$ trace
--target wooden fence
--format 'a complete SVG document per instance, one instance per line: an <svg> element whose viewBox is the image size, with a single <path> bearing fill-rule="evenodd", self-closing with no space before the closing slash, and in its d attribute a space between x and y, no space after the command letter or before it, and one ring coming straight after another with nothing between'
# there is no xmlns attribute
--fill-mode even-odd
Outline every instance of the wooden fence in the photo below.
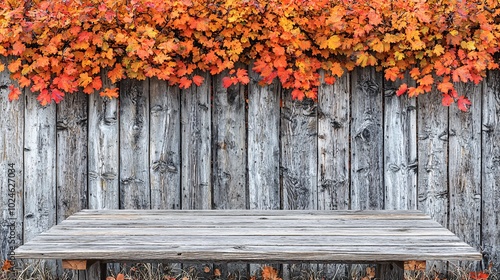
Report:
<svg viewBox="0 0 500 280"><path fill-rule="evenodd" d="M40 106L33 94L27 93L18 101L8 102L6 85L10 84L7 72L1 73L0 118L0 217L1 259L9 258L13 248L30 239L82 208L225 209L421 209L461 238L484 253L483 264L473 264L479 269L491 262L500 269L500 142L500 72L494 72L480 85L459 85L461 92L467 94L473 104L468 113L461 112L455 107L442 107L440 94L434 93L411 99L395 96L396 84L388 83L373 69L358 69L332 85L321 85L317 102L295 102L276 84L260 88L254 76L248 86L234 86L226 90L221 85L221 76L204 75L205 83L201 86L179 91L158 80L135 81L130 79L119 84L121 94L118 100L103 99L96 94L87 96L83 94L67 95L59 105Z"/></svg>

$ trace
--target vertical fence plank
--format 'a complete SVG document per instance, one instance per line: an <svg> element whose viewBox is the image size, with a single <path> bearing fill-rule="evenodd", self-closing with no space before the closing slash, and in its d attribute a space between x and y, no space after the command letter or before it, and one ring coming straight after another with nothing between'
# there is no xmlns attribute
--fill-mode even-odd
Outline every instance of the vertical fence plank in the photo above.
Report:
<svg viewBox="0 0 500 280"><path fill-rule="evenodd" d="M349 75L346 74L336 80L334 85L321 84L318 93L318 134L317 138L318 144L318 180L317 184L318 192L318 210L349 210L350 184L349 170L350 158L349 142L350 136L350 82ZM319 268L324 275L326 279L334 279L342 277L347 277L347 265L320 265Z"/></svg>
<svg viewBox="0 0 500 280"><path fill-rule="evenodd" d="M300 101L293 101L289 92L285 92L282 97L283 105L281 112L281 164L280 168L283 197L283 209L317 209L317 106L312 100Z"/></svg>
<svg viewBox="0 0 500 280"><path fill-rule="evenodd" d="M245 91L246 87L243 85L234 85L228 88L223 88L222 79L227 73L223 73L214 77L213 85L214 91L212 121L214 125L212 133L213 149L213 204L214 209L247 209L247 171L246 134L246 108ZM237 279L241 276L246 276L247 272L246 265L229 263L230 264L219 264L214 268L219 269L223 279Z"/></svg>
<svg viewBox="0 0 500 280"><path fill-rule="evenodd" d="M401 82L385 82L384 89L385 100L384 109L384 174L385 196L385 209L396 209L400 210L411 209L416 209L417 201L417 122L416 98L410 98L406 95L399 97L395 94ZM403 82L410 84L409 76Z"/></svg>
<svg viewBox="0 0 500 280"><path fill-rule="evenodd" d="M500 271L500 233L499 226L500 214L498 210L500 207L500 123L500 71L490 71L486 80L486 87L483 101L482 150L482 234L482 245L484 257L484 267L492 263L497 271Z"/></svg>
<svg viewBox="0 0 500 280"><path fill-rule="evenodd" d="M57 105L57 223L59 223L77 211L87 208L87 156L88 150L87 146L88 140L87 127L88 100L87 95L80 93L75 94L66 95L64 101Z"/></svg>
<svg viewBox="0 0 500 280"><path fill-rule="evenodd" d="M280 209L279 161L279 145L280 103L279 88L277 84L273 84L263 87L258 85L258 75L250 71L251 81L249 85L248 132L248 170L249 192L249 205L250 209Z"/></svg>
<svg viewBox="0 0 500 280"><path fill-rule="evenodd" d="M14 249L23 243L23 224L24 220L23 213L24 206L23 201L24 172L23 165L24 122L25 105L22 99L11 102L8 101L8 86L12 84L7 70L0 72L0 108L4 109L0 115L0 125L1 129L0 138L0 210L0 261L12 260L18 268L19 263L15 261ZM7 63L3 57L0 62Z"/></svg>
<svg viewBox="0 0 500 280"><path fill-rule="evenodd" d="M198 87L194 85L187 89L181 91L181 137L182 141L181 145L182 155L181 183L182 189L182 209L211 209L212 203L211 180L211 100L210 77L207 73L203 73L204 83Z"/></svg>
<svg viewBox="0 0 500 280"><path fill-rule="evenodd" d="M120 174L119 172L120 206L121 209L149 209L151 204L149 177L149 80L142 81L127 79L120 82L120 123L119 127L120 131Z"/></svg>
<svg viewBox="0 0 500 280"><path fill-rule="evenodd" d="M150 79L150 173L151 195L151 209L180 209L181 187L180 178L180 145L181 141L180 128L180 97L178 87L171 87L167 86L167 82L156 79Z"/></svg>
<svg viewBox="0 0 500 280"><path fill-rule="evenodd" d="M27 242L55 225L57 216L56 177L56 108L54 103L44 106L40 105L36 95L28 90L26 90L24 128L24 227L23 242ZM42 261L40 265L43 268L47 267L55 274L57 267L55 261Z"/></svg>
<svg viewBox="0 0 500 280"><path fill-rule="evenodd" d="M383 129L382 124L383 120L382 107L382 74L378 72L373 68L357 68L352 73L352 106L351 145L352 164L351 177L351 208L356 210L361 209L382 209L384 205L383 170Z"/></svg>
<svg viewBox="0 0 500 280"><path fill-rule="evenodd" d="M481 216L481 169L476 167L481 166L481 109L482 85L475 86L472 84L458 84L456 90L460 93L466 93L473 103L468 112L463 112L453 105L450 108L449 129L449 158L448 162L454 164L449 164L449 183L450 201L449 226L448 228L468 244L478 249L480 248ZM480 268L475 265L478 262L462 262L461 265L474 270Z"/></svg>
<svg viewBox="0 0 500 280"><path fill-rule="evenodd" d="M88 144L88 167L89 175L88 179L89 209L115 209L119 208L119 173L119 148L118 143L119 139L118 114L118 101L114 99L106 99L96 94L89 95L89 102L88 133L89 137ZM111 88L113 86L107 78L105 78L106 73L103 73L103 87Z"/></svg>
<svg viewBox="0 0 500 280"><path fill-rule="evenodd" d="M299 101L293 100L289 91L285 91L282 96L283 104L281 111L281 156L280 171L282 186L282 205L283 209L317 209L317 107L315 102L311 100ZM309 271L318 269L316 265L292 265L283 266L283 271L285 278L295 277L299 277L303 271Z"/></svg>
<svg viewBox="0 0 500 280"><path fill-rule="evenodd" d="M246 152L245 95L245 87L242 85L235 85L225 89L222 85L222 78L224 74L214 77L214 90L213 123L215 124L213 130L213 159L213 181L214 209L247 209L246 193L247 163Z"/></svg>
<svg viewBox="0 0 500 280"><path fill-rule="evenodd" d="M443 106L441 100L441 94L434 91L419 96L417 101L418 103L418 175L418 204L417 208L423 211L429 215L436 221L445 227L448 227L449 203L448 180L448 108ZM431 262L427 267L443 273L446 269L446 263L442 262Z"/></svg>

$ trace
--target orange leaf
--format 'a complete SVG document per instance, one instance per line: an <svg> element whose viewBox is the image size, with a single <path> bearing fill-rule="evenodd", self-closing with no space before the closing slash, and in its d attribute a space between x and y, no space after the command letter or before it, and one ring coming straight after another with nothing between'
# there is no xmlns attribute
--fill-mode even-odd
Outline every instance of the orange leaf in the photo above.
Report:
<svg viewBox="0 0 500 280"><path fill-rule="evenodd" d="M470 272L469 275L470 279L477 280L487 280L489 276L489 273L483 272Z"/></svg>
<svg viewBox="0 0 500 280"><path fill-rule="evenodd" d="M117 81L122 79L124 75L124 71L121 64L116 64L115 68L112 70L107 73L109 74L107 74L110 79L112 83L116 83Z"/></svg>
<svg viewBox="0 0 500 280"><path fill-rule="evenodd" d="M51 102L51 96L48 89L43 89L38 96L37 99L43 107L44 106L45 106Z"/></svg>
<svg viewBox="0 0 500 280"><path fill-rule="evenodd" d="M457 105L460 110L465 112L468 111L469 106L472 104L469 99L468 99L464 96L460 96L457 101Z"/></svg>
<svg viewBox="0 0 500 280"><path fill-rule="evenodd" d="M422 78L418 80L419 84L422 86L432 85L434 83L434 79L433 79L432 75L427 75Z"/></svg>
<svg viewBox="0 0 500 280"><path fill-rule="evenodd" d="M401 95L407 92L408 88L407 84L405 83L403 83L396 92L397 97L398 96L402 96Z"/></svg>
<svg viewBox="0 0 500 280"><path fill-rule="evenodd" d="M12 48L13 46L12 54L15 55L21 55L26 49L25 45L20 41L16 41L13 45Z"/></svg>
<svg viewBox="0 0 500 280"><path fill-rule="evenodd" d="M202 76L197 75L193 76L193 79L192 79L194 83L198 86L202 85L202 84L204 80L204 78Z"/></svg>
<svg viewBox="0 0 500 280"><path fill-rule="evenodd" d="M116 280L124 280L125 279L124 274L120 273L118 275L117 273Z"/></svg>
<svg viewBox="0 0 500 280"><path fill-rule="evenodd" d="M2 266L2 271L8 271L13 267L13 263L9 260L5 260Z"/></svg>
<svg viewBox="0 0 500 280"><path fill-rule="evenodd" d="M392 68L385 69L385 78L386 80L395 81L399 77L400 71L398 67L390 67Z"/></svg>
<svg viewBox="0 0 500 280"><path fill-rule="evenodd" d="M9 101L18 100L21 93L21 92L19 88L12 85L10 85L9 88L10 91L8 97Z"/></svg>
<svg viewBox="0 0 500 280"><path fill-rule="evenodd" d="M248 84L250 80L249 81L248 73L246 69L239 68L236 73L237 79L240 83L244 84Z"/></svg>
<svg viewBox="0 0 500 280"><path fill-rule="evenodd" d="M186 89L190 87L192 83L193 82L186 77L182 77L179 81L179 87L182 89Z"/></svg>
<svg viewBox="0 0 500 280"><path fill-rule="evenodd" d="M324 78L325 83L332 85L334 84L336 79L335 78L335 77L329 75Z"/></svg>
<svg viewBox="0 0 500 280"><path fill-rule="evenodd" d="M230 87L233 83L233 82L232 78L228 77L224 77L222 80L222 81L224 88L226 88Z"/></svg>
<svg viewBox="0 0 500 280"><path fill-rule="evenodd" d="M449 94L445 93L443 95L442 101L442 105L445 106L450 106L453 102L454 104L454 99Z"/></svg>
<svg viewBox="0 0 500 280"><path fill-rule="evenodd" d="M114 98L118 98L118 88L114 88L110 89L111 88L106 88L102 93L101 91L100 96L103 97L107 97L111 99Z"/></svg>
<svg viewBox="0 0 500 280"><path fill-rule="evenodd" d="M16 72L20 69L22 61L20 60L22 59L18 59L12 62L8 65L8 70L12 73Z"/></svg>
<svg viewBox="0 0 500 280"><path fill-rule="evenodd" d="M276 269L270 266L264 266L262 270L262 276L263 280L280 280L282 279L278 277L278 273Z"/></svg>
<svg viewBox="0 0 500 280"><path fill-rule="evenodd" d="M298 89L294 89L291 94L292 94L292 99L299 100L303 100L305 96L304 92Z"/></svg>

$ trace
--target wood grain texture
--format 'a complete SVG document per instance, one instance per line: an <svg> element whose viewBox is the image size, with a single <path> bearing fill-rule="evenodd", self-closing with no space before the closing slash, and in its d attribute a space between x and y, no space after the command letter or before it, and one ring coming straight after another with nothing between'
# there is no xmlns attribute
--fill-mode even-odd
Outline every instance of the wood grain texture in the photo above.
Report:
<svg viewBox="0 0 500 280"><path fill-rule="evenodd" d="M354 211L345 212L341 215L319 215L324 218L320 223L310 219L318 216L313 213L281 210L275 211L269 210L258 216L238 215L226 215L227 211L155 211L151 216L148 210L127 211L122 214L118 211L91 211L92 215L84 215L79 213L17 249L16 254L21 258L34 257L79 260L142 260L196 261L295 262L307 261L320 262L370 262L415 260L417 255L419 260L464 259L476 260L481 258L481 254L460 240L452 233L427 216L409 211L407 218L405 212L374 213ZM395 220L390 215L399 215L401 219ZM360 214L371 218L367 220L360 218ZM274 219L267 224L267 216ZM377 224L374 228L367 227L371 224ZM171 218L180 215L184 218ZM148 223L147 229L141 226ZM183 233L173 231L182 229ZM273 222L278 225L271 228ZM165 230L164 226L169 226L169 230ZM241 227L246 223L249 227Z"/></svg>
<svg viewBox="0 0 500 280"><path fill-rule="evenodd" d="M150 172L151 206L152 209L179 209L181 205L181 175L180 148L181 144L180 123L180 100L179 89L176 87L169 87L166 81L162 81L155 79L150 79Z"/></svg>
<svg viewBox="0 0 500 280"><path fill-rule="evenodd" d="M302 101L292 100L290 93L286 92L282 96L283 104L281 111L281 138L281 151L280 170L282 186L283 203L283 209L317 209L317 140L317 106L312 100L306 101Z"/></svg>
<svg viewBox="0 0 500 280"><path fill-rule="evenodd" d="M247 209L247 171L246 134L246 103L244 94L246 87L242 85L234 85L226 89L222 84L222 78L228 73L224 73L214 77L214 103L212 116L214 125L212 133L213 149L213 200L215 209Z"/></svg>
<svg viewBox="0 0 500 280"><path fill-rule="evenodd" d="M417 111L415 98L410 98L406 95L398 97L395 93L399 86L403 82L411 85L411 80L408 76L405 80L395 83L385 81L384 88L384 185L385 200L384 209L416 209L417 203Z"/></svg>
<svg viewBox="0 0 500 280"><path fill-rule="evenodd" d="M120 161L119 183L120 195L120 208L146 209L150 208L151 202L151 198L149 176L149 80L140 81L136 80L125 80L120 83L120 145L119 159Z"/></svg>
<svg viewBox="0 0 500 280"><path fill-rule="evenodd" d="M317 138L318 146L318 209L323 210L343 210L349 208L350 193L350 177L349 168L350 160L349 141L345 140L350 138L350 84L349 75L346 74L337 80L334 85L321 84L318 93L318 134Z"/></svg>
<svg viewBox="0 0 500 280"><path fill-rule="evenodd" d="M204 78L204 83L198 87L193 85L189 88L181 91L181 137L182 141L181 146L182 155L181 160L182 164L181 171L182 201L181 209L211 209L212 205L211 160L211 94L210 85L211 77L206 73L200 73Z"/></svg>
<svg viewBox="0 0 500 280"><path fill-rule="evenodd" d="M87 145L88 141L88 96L82 93L66 95L64 101L57 105L57 160L56 164L57 182L57 223L59 223L79 210L88 208L87 199L87 172L88 149Z"/></svg>
<svg viewBox="0 0 500 280"><path fill-rule="evenodd" d="M8 87L11 83L8 70L0 72L0 106L2 110L0 117L0 192L2 195L0 197L0 260L7 260L9 256L17 246L21 245L23 241L23 224L24 220L23 211L24 207L23 192L24 180L23 157L24 122L25 106L23 100L17 100L12 102L8 101ZM6 59L1 57L0 62L6 64Z"/></svg>
<svg viewBox="0 0 500 280"><path fill-rule="evenodd" d="M434 92L418 96L418 208L428 214L434 219L444 226L448 226L449 203L448 180L448 170L447 166L448 158L448 108L441 105L441 94Z"/></svg>
<svg viewBox="0 0 500 280"><path fill-rule="evenodd" d="M89 197L88 206L92 209L114 209L119 208L119 109L118 101L101 97L97 94L93 94L89 96L88 135L89 133L88 148L88 189ZM111 88L115 85L112 85L104 72L101 76L103 81L103 87Z"/></svg>
<svg viewBox="0 0 500 280"><path fill-rule="evenodd" d="M56 107L53 103L44 107L36 100L36 94L26 91L24 127L25 131L24 146L24 231L23 237L25 242L32 239L56 224L56 211L57 207L56 192Z"/></svg>
<svg viewBox="0 0 500 280"><path fill-rule="evenodd" d="M351 108L352 112L351 137L351 209L382 209L384 206L383 161L383 145L382 82L382 75L373 68L357 68L352 73L352 91Z"/></svg>
<svg viewBox="0 0 500 280"><path fill-rule="evenodd" d="M455 106L450 106L449 129L449 162L455 163L448 166L450 201L449 224L448 228L465 242L477 249L481 247L481 168L474 168L481 165L481 136L482 132L481 123L481 110L482 106L481 102L483 85L470 85L460 84L456 86L458 92L465 93L474 105L470 107L469 112L462 112ZM482 269L475 263L463 263L463 267L470 267L474 270Z"/></svg>
<svg viewBox="0 0 500 280"><path fill-rule="evenodd" d="M498 113L500 110L500 71L490 71L486 80L486 89L483 97L482 130L482 210L482 234L481 239L484 256L483 266L487 267L491 262L497 270L500 270L500 233L499 226L500 214L498 210L500 207L500 187L498 183L500 180L500 117Z"/></svg>
<svg viewBox="0 0 500 280"><path fill-rule="evenodd" d="M250 79L249 90L251 93L248 97L248 161L249 209L280 209L280 198L281 194L280 190L279 169L280 145L279 139L280 115L280 99L279 88L277 84L273 84L263 87L258 85L259 77L255 72L250 71Z"/></svg>

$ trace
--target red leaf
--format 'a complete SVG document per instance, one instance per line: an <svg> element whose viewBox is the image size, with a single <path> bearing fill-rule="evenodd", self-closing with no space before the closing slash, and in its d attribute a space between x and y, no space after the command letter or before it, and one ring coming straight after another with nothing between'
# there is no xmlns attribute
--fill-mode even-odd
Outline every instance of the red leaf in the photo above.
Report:
<svg viewBox="0 0 500 280"><path fill-rule="evenodd" d="M292 98L298 100L303 100L305 96L304 92L298 89L294 89L291 94L292 94Z"/></svg>
<svg viewBox="0 0 500 280"><path fill-rule="evenodd" d="M5 260L2 266L2 271L9 271L13 266L12 262L9 260Z"/></svg>
<svg viewBox="0 0 500 280"><path fill-rule="evenodd" d="M12 85L10 85L9 88L10 91L8 97L9 101L18 100L21 93L21 92L19 88Z"/></svg>
<svg viewBox="0 0 500 280"><path fill-rule="evenodd" d="M38 96L37 99L43 107L44 106L45 106L51 102L51 96L48 89L43 89Z"/></svg>
<svg viewBox="0 0 500 280"><path fill-rule="evenodd" d="M192 79L194 83L198 86L202 85L202 84L204 80L204 78L198 75L193 76L193 79Z"/></svg>
<svg viewBox="0 0 500 280"><path fill-rule="evenodd" d="M470 272L469 275L470 279L477 280L487 280L489 276L489 273L483 272Z"/></svg>
<svg viewBox="0 0 500 280"><path fill-rule="evenodd" d="M408 88L407 84L405 83L403 83L396 92L397 97L398 96L402 96L401 95L407 92Z"/></svg>
<svg viewBox="0 0 500 280"><path fill-rule="evenodd" d="M55 101L56 104L63 100L65 93L57 89L53 89L51 93L51 99Z"/></svg>
<svg viewBox="0 0 500 280"><path fill-rule="evenodd" d="M464 96L460 96L457 101L457 105L460 110L465 112L465 110L466 112L471 104L472 104L469 99L468 99Z"/></svg>
<svg viewBox="0 0 500 280"><path fill-rule="evenodd" d="M222 80L222 81L224 88L226 88L230 87L233 83L233 82L232 78L228 77L224 77Z"/></svg>
<svg viewBox="0 0 500 280"><path fill-rule="evenodd" d="M454 99L449 94L445 93L443 94L442 105L445 106L449 106L454 103Z"/></svg>
<svg viewBox="0 0 500 280"><path fill-rule="evenodd" d="M118 98L118 88L112 88L114 89L107 88L102 92L101 91L100 96L103 97L107 97L111 99L114 98Z"/></svg>

